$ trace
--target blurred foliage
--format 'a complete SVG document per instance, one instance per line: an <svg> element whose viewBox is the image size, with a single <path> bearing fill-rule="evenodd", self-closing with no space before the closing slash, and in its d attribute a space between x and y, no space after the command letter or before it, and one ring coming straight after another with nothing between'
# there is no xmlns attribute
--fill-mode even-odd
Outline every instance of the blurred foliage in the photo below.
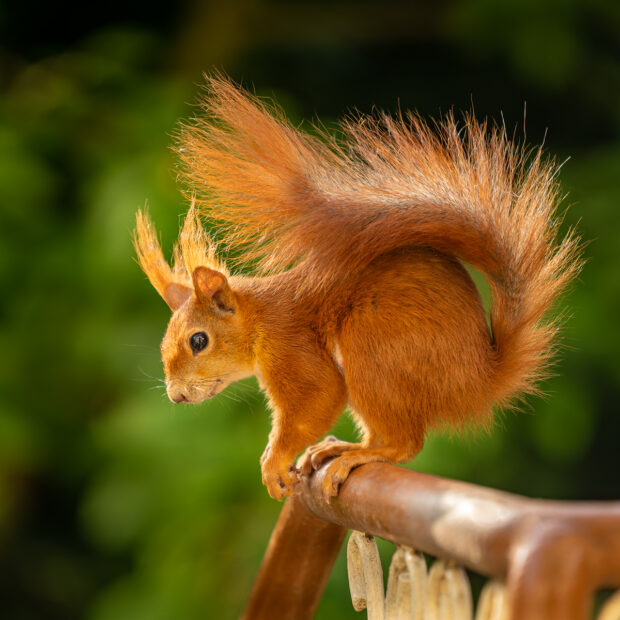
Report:
<svg viewBox="0 0 620 620"><path fill-rule="evenodd" d="M528 142L542 142L561 160L571 156L559 175L572 206L567 218L591 241L582 278L564 302L570 311L556 377L546 384L547 399L532 400L523 413L502 415L492 433L469 438L431 437L413 466L425 471L536 496L564 498L618 498L620 419L615 412L620 392L620 265L617 246L620 238L620 5L612 0L492 1L488 0L400 3L239 0L223 3L186 2L163 8L144 3L100 5L59 19L56 5L0 4L0 241L0 526L0 605L3 617L12 620L86 618L92 620L155 620L236 617L242 609L280 505L269 499L260 482L259 459L270 427L263 400L252 380L197 408L170 405L162 389L158 345L169 313L132 260L131 235L135 210L147 200L168 249L185 206L175 186L174 157L169 149L178 119L190 117L202 71L218 67L263 94L275 95L295 122L318 117L328 123L356 105L360 110L410 108L433 115L452 108L502 120L522 137L524 111ZM316 617L352 618L342 553ZM335 434L353 437L351 423L343 416Z"/></svg>

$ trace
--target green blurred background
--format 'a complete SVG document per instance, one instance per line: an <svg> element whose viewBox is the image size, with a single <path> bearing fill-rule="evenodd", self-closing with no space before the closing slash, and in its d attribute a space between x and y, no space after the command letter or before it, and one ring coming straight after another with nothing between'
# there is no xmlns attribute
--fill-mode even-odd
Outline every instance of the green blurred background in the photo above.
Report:
<svg viewBox="0 0 620 620"><path fill-rule="evenodd" d="M620 368L620 4L615 0L508 0L446 0L428 3L243 0L161 4L113 0L68 8L56 3L0 3L0 277L0 617L11 619L165 620L238 617L280 507L262 488L258 461L270 427L263 400L253 380L199 407L171 405L156 379L163 376L157 350L169 314L134 262L130 239L135 210L148 201L168 251L186 206L176 187L171 143L179 119L191 116L203 71L221 69L262 95L274 95L295 123L320 118L328 124L351 109L416 109L427 116L475 108L477 115L502 120L522 138L525 112L526 141L545 144L565 164L560 176L570 209L567 222L576 223L589 243L584 274L563 302L570 309L557 376L546 383L548 398L532 400L522 413L505 415L490 435L467 439L431 438L413 466L426 471L534 496L558 498L619 498ZM353 619L342 553L316 617ZM351 437L351 424L344 418L336 433Z"/></svg>

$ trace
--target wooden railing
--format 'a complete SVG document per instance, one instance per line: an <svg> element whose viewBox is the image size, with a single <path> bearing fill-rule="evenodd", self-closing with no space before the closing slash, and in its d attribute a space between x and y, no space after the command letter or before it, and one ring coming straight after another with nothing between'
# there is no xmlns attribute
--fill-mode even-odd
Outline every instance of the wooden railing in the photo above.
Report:
<svg viewBox="0 0 620 620"><path fill-rule="evenodd" d="M620 502L565 502L530 499L465 483L439 478L383 463L371 463L353 471L337 497L326 503L321 492L322 469L300 483L295 496L285 501L243 616L245 620L302 620L312 618L348 528L354 531L349 542L349 575L354 606L359 610L367 606L369 620L396 619L466 620L474 617L469 584L463 566L490 578L478 602L475 619L528 620L585 620L591 618L593 594L602 588L620 589ZM383 596L383 580L373 535L391 541L398 546L390 571L386 600ZM620 620L620 594L610 598L598 616L598 620ZM428 575L421 551L437 558Z"/></svg>

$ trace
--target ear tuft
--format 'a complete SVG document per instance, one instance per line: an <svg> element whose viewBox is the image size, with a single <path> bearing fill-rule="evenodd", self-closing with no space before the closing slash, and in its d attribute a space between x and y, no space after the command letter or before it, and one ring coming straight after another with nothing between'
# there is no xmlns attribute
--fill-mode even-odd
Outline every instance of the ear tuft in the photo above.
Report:
<svg viewBox="0 0 620 620"><path fill-rule="evenodd" d="M190 287L178 282L182 275L178 270L173 271L164 258L154 227L148 215L139 210L136 216L136 228L134 234L134 245L140 265L151 283L170 308L174 311L183 304L192 291Z"/></svg>

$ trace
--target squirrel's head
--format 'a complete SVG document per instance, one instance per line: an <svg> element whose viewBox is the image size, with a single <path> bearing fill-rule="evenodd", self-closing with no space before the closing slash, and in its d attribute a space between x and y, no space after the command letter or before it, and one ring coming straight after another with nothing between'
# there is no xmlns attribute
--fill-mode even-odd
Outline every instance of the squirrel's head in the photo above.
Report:
<svg viewBox="0 0 620 620"><path fill-rule="evenodd" d="M174 268L165 261L150 220L138 211L135 244L140 264L153 285L173 312L161 346L161 351L168 395L173 402L198 403L214 396L233 382L253 374L253 361L243 318L242 299L231 287L224 266L217 262L214 251L192 208L188 214L175 253Z"/></svg>

